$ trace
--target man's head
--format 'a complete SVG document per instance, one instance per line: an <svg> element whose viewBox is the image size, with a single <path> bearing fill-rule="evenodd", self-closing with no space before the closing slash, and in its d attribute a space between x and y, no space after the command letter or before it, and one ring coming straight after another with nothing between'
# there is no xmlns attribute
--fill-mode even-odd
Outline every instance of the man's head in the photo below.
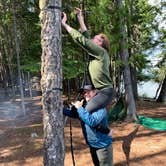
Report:
<svg viewBox="0 0 166 166"><path fill-rule="evenodd" d="M80 93L81 91L82 93L84 98L86 102L90 101L96 94L96 91L92 85L84 85L81 89ZM82 106L83 106L83 104L84 100L80 100L82 101L78 101L72 102L72 105L76 106L74 107L78 109L79 108Z"/></svg>
<svg viewBox="0 0 166 166"><path fill-rule="evenodd" d="M102 34L95 35L92 39L93 42L99 46L104 48L108 51L109 51L110 43L110 42L107 36L106 35L101 33Z"/></svg>
<svg viewBox="0 0 166 166"><path fill-rule="evenodd" d="M96 91L92 85L84 85L83 90L83 95L85 99L87 102L91 100L96 94Z"/></svg>

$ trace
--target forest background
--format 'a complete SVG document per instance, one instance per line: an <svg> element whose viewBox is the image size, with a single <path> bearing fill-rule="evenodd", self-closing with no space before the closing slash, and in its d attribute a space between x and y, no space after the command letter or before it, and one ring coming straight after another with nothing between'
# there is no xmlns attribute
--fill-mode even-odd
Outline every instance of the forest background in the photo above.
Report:
<svg viewBox="0 0 166 166"><path fill-rule="evenodd" d="M145 0L141 0L131 1L127 0L123 2L124 4L123 8L119 9L118 8L116 1L101 0L92 2L87 0L72 1L68 0L62 2L62 9L70 16L68 22L73 26L78 29L76 18L73 12L73 8L76 6L80 7L85 11L84 14L88 28L92 35L101 32L106 33L109 37L111 42L110 49L111 66L110 71L113 84L119 94L123 91L124 78L123 77L124 62L120 55L122 34L120 33L121 29L119 20L122 15L125 19L126 29L126 42L124 46L128 51L129 55L128 64L130 65L132 85L135 99L138 97L138 84L142 81L146 81L153 80L160 84L160 92L164 93L165 77L166 70L165 63L165 26L161 26L161 23L164 22L165 16L163 11L165 10L165 1L158 1L157 5L151 5ZM41 32L41 27L39 17L40 9L39 9L37 0L15 1L6 1L0 0L0 20L1 22L0 27L1 31L0 36L0 86L11 91L8 94L15 96L15 88L20 85L20 79L22 79L22 84L25 92L25 90L31 81L31 84L35 75L40 78L41 60L41 40L40 36ZM70 83L70 90L79 89L86 69L85 65L86 57L81 49L75 46L75 44L64 30L62 37L63 71L63 89L66 93ZM152 63L150 60L158 48L159 54L155 54L157 61ZM164 94L159 95L159 100L163 102Z"/></svg>
<svg viewBox="0 0 166 166"><path fill-rule="evenodd" d="M165 28L164 24L165 16L164 14L166 3L165 1L160 1L155 5L151 5L147 0L137 0L133 1L127 0L120 0L116 1L104 0L93 1L87 0L67 0L62 2L62 10L66 12L69 16L68 23L77 29L79 29L76 18L73 12L75 6L82 8L88 28L92 36L99 32L103 32L109 36L111 43L110 56L111 62L110 73L114 87L118 97L122 95L127 96L126 103L128 111L128 115L134 115L134 118L137 118L136 113L135 101L139 101L138 92L138 86L140 82L153 80L159 84L155 99L158 102L166 102L166 79ZM35 0L29 0L25 1L17 0L13 1L9 0L0 0L0 89L4 92L5 97L13 100L21 96L22 108L25 116L26 114L24 99L25 96L33 96L37 91L41 92L40 81L41 77L47 76L47 73L41 73L42 69L47 65L44 60L50 52L49 51L44 54L43 49L47 47L44 42L50 39L50 33L45 33L43 25L44 21L48 21L48 25L53 25L52 20L56 21L52 9L39 8L39 1ZM82 50L75 46L75 44L63 29L62 34L56 44L62 39L62 50L63 94L67 94L69 99L70 94L76 92L80 87L86 71L86 65L87 57ZM50 121L53 130L58 123L62 126L52 131L44 127L44 144L50 143L54 146L58 142L60 137L56 137L57 131L63 135L62 131L63 125L59 115L55 124ZM56 115L62 107L60 99L55 102L46 102L42 104L43 106L44 117ZM44 102L48 99L54 99L48 101L52 101L60 96L60 92L55 93L53 90L48 92L49 88L46 84L42 84L46 87L42 88L49 94L53 94L43 96ZM54 153L59 148L53 148L52 160L43 160L46 162L55 162ZM60 28L60 21L58 26L50 26L50 31L54 32ZM7 162L11 159L3 157L6 153L2 153L2 162ZM155 64L150 61L155 52L156 60ZM50 64L55 66L59 63L56 56L52 56L57 64ZM44 151L46 156L49 151L46 145ZM64 150L60 158L63 163ZM55 84L54 80L43 79L44 81L51 81ZM54 18L49 20L43 15ZM53 68L46 68L50 69L58 75ZM48 1L40 0L40 2L54 2ZM44 121L46 127L49 121ZM61 11L55 10L56 15ZM156 55L156 50L161 50L159 51ZM9 126L10 121L6 121ZM58 5L60 2L55 0ZM53 59L45 59L49 61ZM4 98L0 95L0 99ZM60 74L58 79L61 79ZM2 146L7 148L7 145ZM50 132L52 134L46 134ZM9 136L3 136L6 138Z"/></svg>

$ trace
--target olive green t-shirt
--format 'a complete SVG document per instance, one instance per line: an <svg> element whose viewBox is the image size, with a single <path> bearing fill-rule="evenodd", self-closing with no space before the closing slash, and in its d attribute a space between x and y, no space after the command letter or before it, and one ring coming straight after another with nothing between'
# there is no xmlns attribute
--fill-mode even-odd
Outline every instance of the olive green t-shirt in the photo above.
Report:
<svg viewBox="0 0 166 166"><path fill-rule="evenodd" d="M91 58L90 57L89 68L89 73L93 84L96 89L111 88L112 86L109 70L110 61L108 53L105 49L93 43L91 39L89 39L87 31L82 34L76 30L75 29L71 29L73 30L70 32L71 37L82 47L84 48Z"/></svg>

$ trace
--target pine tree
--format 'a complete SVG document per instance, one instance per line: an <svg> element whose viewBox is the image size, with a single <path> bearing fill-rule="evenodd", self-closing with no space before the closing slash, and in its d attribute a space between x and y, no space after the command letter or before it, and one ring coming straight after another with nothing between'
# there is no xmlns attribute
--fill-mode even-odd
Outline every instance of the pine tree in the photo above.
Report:
<svg viewBox="0 0 166 166"><path fill-rule="evenodd" d="M44 166L54 166L52 165L60 166L64 166L64 126L63 122L62 101L62 62L61 39L61 1L57 0L40 0L39 4L41 11L40 16L42 24L41 38L42 50L42 60L41 73L42 77L41 81L42 95L43 113L44 113L43 117L44 131Z"/></svg>

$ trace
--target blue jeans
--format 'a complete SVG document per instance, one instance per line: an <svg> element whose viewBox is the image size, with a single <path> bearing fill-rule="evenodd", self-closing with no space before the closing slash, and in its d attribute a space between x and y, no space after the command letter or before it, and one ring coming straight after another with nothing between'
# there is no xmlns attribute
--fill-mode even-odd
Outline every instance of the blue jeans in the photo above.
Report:
<svg viewBox="0 0 166 166"><path fill-rule="evenodd" d="M92 98L88 103L85 108L87 110L90 112L94 112L101 108L103 108L107 106L112 100L115 95L115 92L113 88L104 88L106 89L98 90L97 91L97 95Z"/></svg>

